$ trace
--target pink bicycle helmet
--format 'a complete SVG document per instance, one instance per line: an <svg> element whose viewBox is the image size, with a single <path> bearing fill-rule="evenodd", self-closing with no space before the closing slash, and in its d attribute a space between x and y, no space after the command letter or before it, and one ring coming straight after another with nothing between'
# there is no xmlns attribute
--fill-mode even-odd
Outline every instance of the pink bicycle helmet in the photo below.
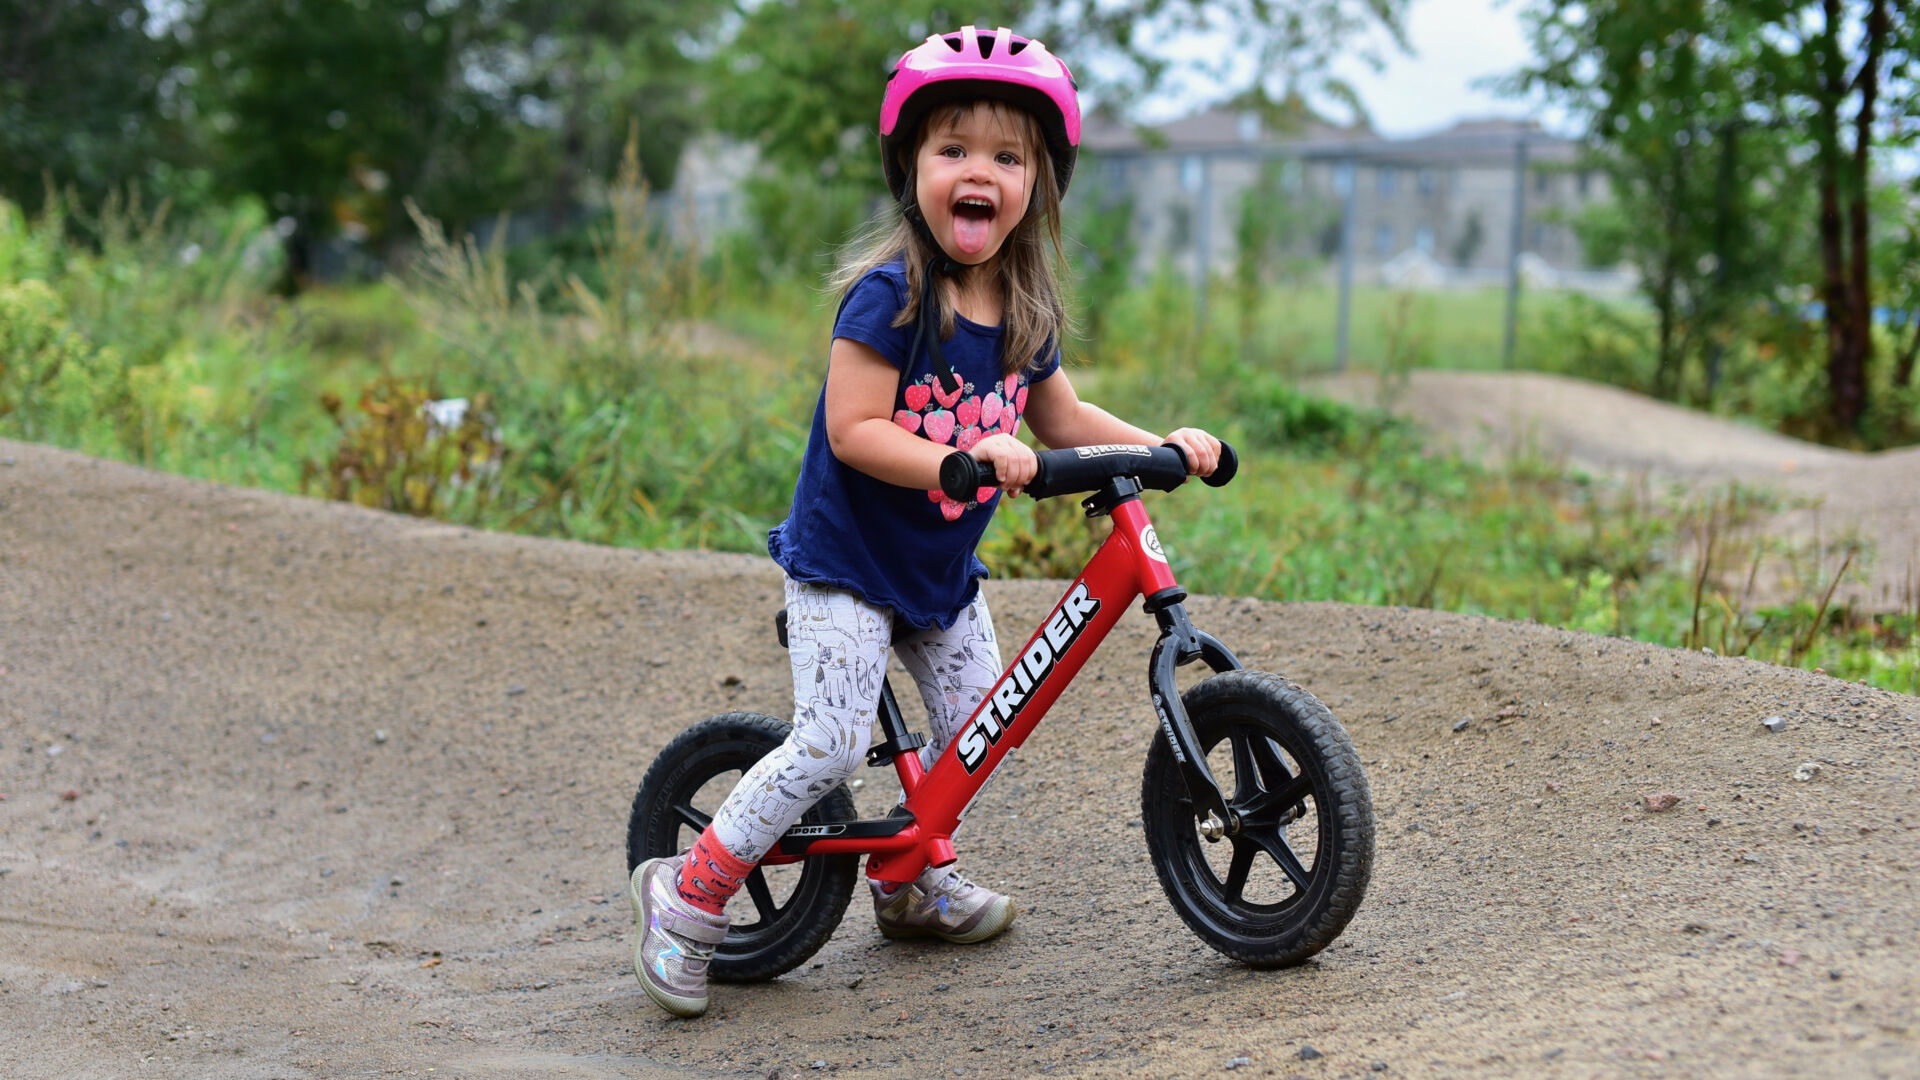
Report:
<svg viewBox="0 0 1920 1080"><path fill-rule="evenodd" d="M969 25L954 33L933 35L901 57L890 74L881 112L880 130L883 165L889 186L896 199L904 199L908 173L899 163L901 146L909 146L923 118L936 106L958 100L994 97L1026 110L1039 121L1053 160L1059 191L1064 194L1074 167L1082 127L1076 85L1068 66L1038 42L1016 35L1004 26L989 34Z"/></svg>

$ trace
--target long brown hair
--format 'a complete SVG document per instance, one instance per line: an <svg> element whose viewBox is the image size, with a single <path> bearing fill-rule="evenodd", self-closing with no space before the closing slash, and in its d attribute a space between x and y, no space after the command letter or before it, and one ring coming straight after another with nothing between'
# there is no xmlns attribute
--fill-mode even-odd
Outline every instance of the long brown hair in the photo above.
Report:
<svg viewBox="0 0 1920 1080"><path fill-rule="evenodd" d="M1027 112L994 99L945 104L929 112L912 147L902 151L908 197L915 191L918 150L931 133L954 126L977 107L989 108L999 121L1013 125L1020 134L1035 175L1026 214L1011 231L991 262L1003 294L1003 373L1011 374L1043 360L1040 350L1056 346L1070 329L1061 269L1064 258L1060 219L1060 194L1054 167L1038 122ZM830 280L836 291L844 292L868 272L904 256L908 297L891 325L905 328L917 319L926 265L936 251L929 247L922 231L909 221L897 203L847 246L852 253ZM936 294L942 340L951 336L956 327L954 306L945 289Z"/></svg>

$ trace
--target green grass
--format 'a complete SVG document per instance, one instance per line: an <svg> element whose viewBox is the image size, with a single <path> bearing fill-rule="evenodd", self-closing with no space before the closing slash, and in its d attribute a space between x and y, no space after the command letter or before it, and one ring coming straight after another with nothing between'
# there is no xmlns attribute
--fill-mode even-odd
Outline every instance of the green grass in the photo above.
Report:
<svg viewBox="0 0 1920 1080"><path fill-rule="evenodd" d="M261 214L157 227L131 210L98 248L70 245L56 218L34 222L0 208L0 432L218 481L317 494L496 529L630 546L763 551L766 530L784 516L819 386L834 299L798 281L746 285L661 246L637 216L617 217L600 237L592 280L560 271L524 285L509 274L504 253L450 241L424 220L421 257L402 280L278 299L269 293L273 248L257 245ZM1836 551L1794 549L1764 535L1766 499L1740 491L1701 497L1623 488L1520 459L1493 468L1434 450L1392 418L1300 394L1292 382L1332 326L1324 292L1274 293L1268 315L1301 337L1297 365L1274 349L1249 347L1227 311L1196 335L1190 293L1164 275L1113 299L1100 313L1103 338L1078 348L1070 373L1085 396L1150 427L1203 424L1241 448L1243 476L1230 486L1151 497L1177 570L1192 590L1278 599L1427 606L1542 622L1794 663L1911 692L1920 689L1914 613L1870 615L1817 603L1839 560ZM1373 339L1388 367L1481 355L1495 295L1407 299L1372 293L1356 309L1356 356ZM982 555L1002 575L1073 574L1101 533L1070 500L1014 501L990 533ZM1793 601L1765 608L1742 597L1750 558L1799 568ZM471 401L467 420L451 431L427 424L420 403L453 396ZM1697 574L1704 535L1716 537L1715 560Z"/></svg>

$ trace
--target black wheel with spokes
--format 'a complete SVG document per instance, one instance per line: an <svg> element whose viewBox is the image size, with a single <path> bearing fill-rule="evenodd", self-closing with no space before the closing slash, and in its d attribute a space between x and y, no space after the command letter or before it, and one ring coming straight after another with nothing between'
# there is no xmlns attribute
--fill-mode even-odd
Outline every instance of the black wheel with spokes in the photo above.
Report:
<svg viewBox="0 0 1920 1080"><path fill-rule="evenodd" d="M762 714L734 713L710 718L687 729L664 747L644 776L633 803L627 834L628 873L647 859L674 855L690 847L746 770L787 738L790 725ZM714 951L708 976L717 981L754 981L771 979L800 965L827 942L843 916L859 872L858 855L812 855L796 863L756 867L726 910L733 921L726 938ZM853 800L844 787L835 787L799 820L803 825L855 819Z"/></svg>
<svg viewBox="0 0 1920 1080"><path fill-rule="evenodd" d="M1241 827L1213 843L1200 834L1183 774L1165 739L1156 739L1148 753L1143 782L1143 819L1149 851L1166 894L1187 925L1217 951L1261 969L1300 964L1335 939L1359 909L1371 872L1374 832L1370 795L1361 763L1343 727L1320 700L1276 675L1251 671L1230 671L1208 678L1181 696L1207 762Z"/></svg>

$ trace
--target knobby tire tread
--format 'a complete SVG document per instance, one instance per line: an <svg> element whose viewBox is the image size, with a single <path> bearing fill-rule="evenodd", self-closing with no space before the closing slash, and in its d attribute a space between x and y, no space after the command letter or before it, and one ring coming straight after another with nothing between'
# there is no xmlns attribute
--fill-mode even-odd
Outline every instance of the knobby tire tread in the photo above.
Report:
<svg viewBox="0 0 1920 1080"><path fill-rule="evenodd" d="M1148 846L1162 887L1184 922L1216 951L1256 968L1278 968L1300 964L1333 942L1358 911L1370 881L1375 830L1369 787L1359 757L1342 725L1322 702L1298 685L1267 671L1235 670L1211 676L1181 695L1196 732L1205 740L1209 729L1208 710L1225 707L1269 707L1305 738L1325 775L1328 791L1314 790L1315 813L1334 813L1337 856L1332 887L1305 922L1279 940L1252 946L1215 934L1186 904L1174 876L1184 871L1173 854L1158 844L1154 818L1146 817ZM1143 775L1142 802L1144 815L1167 814L1166 794L1169 780L1184 792L1184 781L1164 739L1157 738L1150 748ZM1173 823L1175 828L1193 829L1189 820Z"/></svg>

